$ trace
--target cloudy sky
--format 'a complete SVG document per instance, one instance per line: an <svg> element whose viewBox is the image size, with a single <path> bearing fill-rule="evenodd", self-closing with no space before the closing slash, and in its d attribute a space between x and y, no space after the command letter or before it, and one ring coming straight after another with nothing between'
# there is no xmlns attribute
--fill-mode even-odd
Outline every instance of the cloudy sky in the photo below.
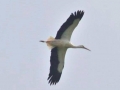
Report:
<svg viewBox="0 0 120 90"><path fill-rule="evenodd" d="M74 90L119 90L120 88L120 0L1 0L0 3L0 90ZM46 40L50 36L55 37L56 33L60 26L64 23L71 13L78 10L84 10L85 13L81 21L74 32L72 36L71 42L77 45L83 45L92 50L91 52L81 49L68 49L65 59L65 66L63 71L62 76L59 82L56 86L49 86L47 79L49 71L50 63L49 58L50 60L50 49L44 44L39 42L39 40Z"/></svg>

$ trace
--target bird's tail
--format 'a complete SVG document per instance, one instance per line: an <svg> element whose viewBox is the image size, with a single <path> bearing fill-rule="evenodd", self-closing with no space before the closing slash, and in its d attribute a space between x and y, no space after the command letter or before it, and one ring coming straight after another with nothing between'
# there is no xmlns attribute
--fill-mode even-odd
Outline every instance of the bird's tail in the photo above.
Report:
<svg viewBox="0 0 120 90"><path fill-rule="evenodd" d="M47 40L48 41L52 41L56 38L53 38L51 35Z"/></svg>
<svg viewBox="0 0 120 90"><path fill-rule="evenodd" d="M56 39L51 36L46 40L48 41L41 40L39 41L47 44L47 46L51 49L55 47L51 45L51 41L54 41Z"/></svg>
<svg viewBox="0 0 120 90"><path fill-rule="evenodd" d="M47 46L51 49L55 47L53 46L49 43L55 39L55 37L54 39L51 35L47 40L46 45L47 43Z"/></svg>

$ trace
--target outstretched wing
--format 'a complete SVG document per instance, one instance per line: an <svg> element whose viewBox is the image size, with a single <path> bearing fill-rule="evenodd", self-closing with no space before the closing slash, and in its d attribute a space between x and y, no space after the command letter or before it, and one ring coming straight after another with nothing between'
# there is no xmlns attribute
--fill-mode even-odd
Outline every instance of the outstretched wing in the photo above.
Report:
<svg viewBox="0 0 120 90"><path fill-rule="evenodd" d="M62 72L64 65L64 59L66 52L67 48L58 48L56 47L51 50L50 65L51 63L49 76L48 78L50 85L53 84L57 84L55 83L59 82Z"/></svg>
<svg viewBox="0 0 120 90"><path fill-rule="evenodd" d="M55 39L65 39L70 41L71 36L73 31L78 24L82 17L83 17L84 13L83 11L78 11L76 12L71 14L64 24L62 25L58 31Z"/></svg>

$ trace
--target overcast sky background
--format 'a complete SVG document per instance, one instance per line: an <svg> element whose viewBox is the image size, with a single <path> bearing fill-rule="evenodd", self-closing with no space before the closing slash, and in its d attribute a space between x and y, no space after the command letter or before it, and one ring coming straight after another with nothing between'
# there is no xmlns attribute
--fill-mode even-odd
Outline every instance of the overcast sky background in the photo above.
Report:
<svg viewBox="0 0 120 90"><path fill-rule="evenodd" d="M0 3L0 90L119 90L120 88L120 0L1 0ZM78 25L72 36L71 42L77 45L81 44L92 50L91 52L81 49L68 49L65 59L65 66L61 78L59 82L56 86L49 86L47 79L49 73L50 61L50 51L46 45L38 41L41 40L46 40L50 36L55 37L57 31L63 23L64 23L71 13L78 10L84 10L85 13L81 21Z"/></svg>

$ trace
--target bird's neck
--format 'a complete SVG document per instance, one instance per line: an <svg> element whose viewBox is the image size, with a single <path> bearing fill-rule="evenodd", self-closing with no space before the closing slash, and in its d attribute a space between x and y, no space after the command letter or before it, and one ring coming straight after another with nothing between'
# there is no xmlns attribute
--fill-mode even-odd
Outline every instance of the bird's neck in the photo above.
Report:
<svg viewBox="0 0 120 90"><path fill-rule="evenodd" d="M71 49L72 48L82 48L80 45L76 46L72 45Z"/></svg>

